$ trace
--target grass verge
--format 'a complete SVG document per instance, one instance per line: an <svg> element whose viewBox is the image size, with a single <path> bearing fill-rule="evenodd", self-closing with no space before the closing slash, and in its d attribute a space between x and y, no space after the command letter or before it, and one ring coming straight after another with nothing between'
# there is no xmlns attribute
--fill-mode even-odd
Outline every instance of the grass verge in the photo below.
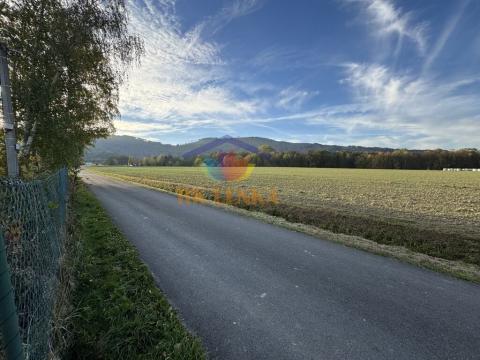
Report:
<svg viewBox="0 0 480 360"><path fill-rule="evenodd" d="M280 204L276 206L270 205L262 208L249 206L241 203L236 203L232 205L211 201L214 196L212 191L208 189L202 189L202 203L218 207L246 216L254 217L260 220L296 231L302 232L313 236L384 256L392 257L421 267L440 272L465 280L480 283L480 267L477 263L479 251L476 243L460 242L460 244L451 237L440 235L434 230L429 231L411 227L400 223L386 223L381 220L364 218L352 214L353 221L347 216L340 214L326 214L321 211L305 213L303 209L292 209L288 206ZM191 196L177 194L175 184L141 178L114 175L101 173L100 175L136 184L157 190L192 199ZM192 193L196 193L200 188L192 186ZM458 256L452 255L451 251ZM361 236L366 234L371 236Z"/></svg>
<svg viewBox="0 0 480 360"><path fill-rule="evenodd" d="M205 359L205 354L200 341L186 330L165 298L155 285L153 278L148 269L141 261L136 250L115 227L95 197L81 184L78 188L73 201L78 239L81 243L76 271L76 285L73 297L73 302L76 312L73 322L73 343L68 357L76 359Z"/></svg>

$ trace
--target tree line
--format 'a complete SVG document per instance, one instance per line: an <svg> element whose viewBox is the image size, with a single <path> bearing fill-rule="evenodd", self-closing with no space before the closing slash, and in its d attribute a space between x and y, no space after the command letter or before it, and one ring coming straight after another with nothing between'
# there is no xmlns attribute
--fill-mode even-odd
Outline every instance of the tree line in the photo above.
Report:
<svg viewBox="0 0 480 360"><path fill-rule="evenodd" d="M451 151L438 149L421 151L415 150L397 150L390 152L352 152L346 151L332 152L324 150L311 151L303 153L293 151L279 152L263 145L260 152L256 153L241 152L234 155L244 163L249 163L258 166L295 167L332 168L398 169L421 169L440 170L444 168L480 168L480 151L476 149L464 149ZM186 159L170 155L160 155L138 159L127 156L112 156L105 161L105 165L155 166L199 166L207 162L211 166L222 166L222 160L227 153L221 152L213 152L209 154Z"/></svg>

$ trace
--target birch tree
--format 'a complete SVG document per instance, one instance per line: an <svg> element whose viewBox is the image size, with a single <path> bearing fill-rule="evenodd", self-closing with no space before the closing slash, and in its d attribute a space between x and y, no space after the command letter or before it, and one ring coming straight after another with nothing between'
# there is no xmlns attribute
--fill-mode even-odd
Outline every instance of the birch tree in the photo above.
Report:
<svg viewBox="0 0 480 360"><path fill-rule="evenodd" d="M21 163L28 165L32 158L39 158L46 168L55 168L63 165L76 166L83 154L84 148L98 138L107 136L113 132L113 120L118 114L118 90L125 80L128 67L138 60L143 51L142 41L129 30L126 4L124 0L71 0L11 0L3 3L0 9L0 37L6 41L9 48L13 100L21 145L20 156Z"/></svg>

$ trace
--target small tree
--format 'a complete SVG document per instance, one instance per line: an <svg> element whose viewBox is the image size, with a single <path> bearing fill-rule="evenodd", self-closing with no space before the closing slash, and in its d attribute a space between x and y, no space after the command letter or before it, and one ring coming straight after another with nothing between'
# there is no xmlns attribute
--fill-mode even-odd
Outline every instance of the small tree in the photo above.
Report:
<svg viewBox="0 0 480 360"><path fill-rule="evenodd" d="M200 166L202 165L204 160L203 159L201 156L197 156L194 161L193 166Z"/></svg>
<svg viewBox="0 0 480 360"><path fill-rule="evenodd" d="M275 151L275 149L269 145L265 144L261 144L258 149L262 153L274 153Z"/></svg>

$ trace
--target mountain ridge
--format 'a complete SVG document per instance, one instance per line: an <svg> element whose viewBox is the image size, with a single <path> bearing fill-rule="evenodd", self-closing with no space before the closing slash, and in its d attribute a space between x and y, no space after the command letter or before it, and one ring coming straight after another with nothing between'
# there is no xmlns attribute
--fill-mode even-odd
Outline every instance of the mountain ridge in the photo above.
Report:
<svg viewBox="0 0 480 360"><path fill-rule="evenodd" d="M203 138L190 143L175 145L153 141L126 135L114 135L108 138L97 140L93 146L87 149L85 153L85 161L90 162L102 162L113 156L131 156L135 158L140 158L152 156L165 155L180 156L204 145L211 141L220 138ZM296 143L284 141L279 141L267 138L259 137L238 137L237 139L255 147L262 145L267 145L277 151L295 151L303 153L313 150L324 150L334 152L339 151L366 152L393 151L396 149L391 148L375 147L328 145L316 143ZM222 145L218 149L223 151L232 150L241 150L234 146Z"/></svg>

